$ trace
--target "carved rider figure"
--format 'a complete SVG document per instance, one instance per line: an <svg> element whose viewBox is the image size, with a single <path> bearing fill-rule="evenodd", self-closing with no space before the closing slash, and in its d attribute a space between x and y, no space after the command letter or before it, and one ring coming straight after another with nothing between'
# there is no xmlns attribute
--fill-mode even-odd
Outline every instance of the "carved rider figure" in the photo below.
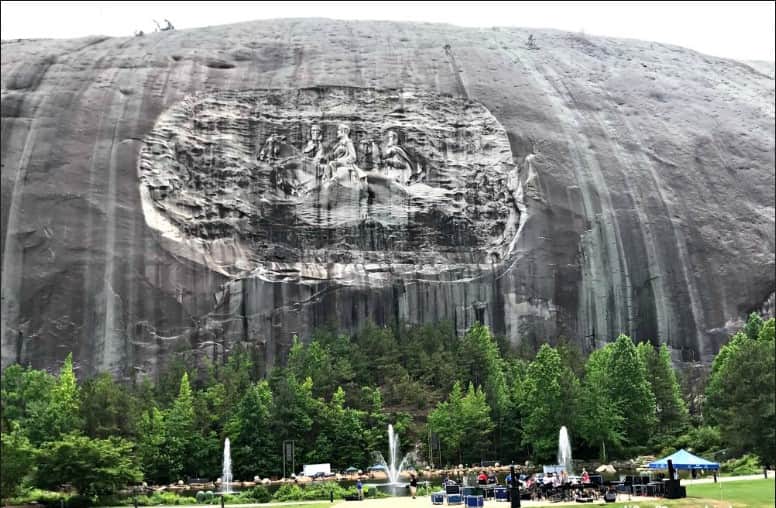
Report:
<svg viewBox="0 0 776 508"><path fill-rule="evenodd" d="M399 171L390 171L395 174L394 179L401 184L406 183L415 172L415 168L413 163L407 153L398 143L398 133L394 130L389 130L387 134L387 141L382 159L386 167Z"/></svg>
<svg viewBox="0 0 776 508"><path fill-rule="evenodd" d="M327 166L327 178L332 178L338 168L346 166L354 166L356 161L356 153L354 145L349 136L350 132L349 126L345 124L339 124L337 134L339 141L335 147L331 155L332 159Z"/></svg>

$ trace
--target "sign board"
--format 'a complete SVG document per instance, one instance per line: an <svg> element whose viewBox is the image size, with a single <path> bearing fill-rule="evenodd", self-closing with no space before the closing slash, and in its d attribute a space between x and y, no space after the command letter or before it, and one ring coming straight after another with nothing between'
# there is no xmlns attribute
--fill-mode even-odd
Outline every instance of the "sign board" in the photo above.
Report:
<svg viewBox="0 0 776 508"><path fill-rule="evenodd" d="M293 441L286 441L285 443L284 441L285 455L285 459L288 461L292 461L293 459L294 446Z"/></svg>

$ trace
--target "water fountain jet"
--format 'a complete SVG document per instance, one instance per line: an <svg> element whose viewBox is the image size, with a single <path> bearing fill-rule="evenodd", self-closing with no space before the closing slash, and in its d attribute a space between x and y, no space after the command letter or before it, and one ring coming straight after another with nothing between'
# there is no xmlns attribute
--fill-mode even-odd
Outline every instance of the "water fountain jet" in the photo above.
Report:
<svg viewBox="0 0 776 508"><path fill-rule="evenodd" d="M232 474L230 450L230 441L227 437L224 444L223 465L221 483L221 493L226 494L232 494Z"/></svg>
<svg viewBox="0 0 776 508"><path fill-rule="evenodd" d="M562 426L559 433L557 457L557 464L563 467L567 474L572 475L573 473L573 468L572 453L567 428Z"/></svg>
<svg viewBox="0 0 776 508"><path fill-rule="evenodd" d="M374 453L374 460L384 468L388 477L388 484L376 485L380 487L384 485L395 487L389 490L395 495L397 494L396 486L400 485L404 487L406 483L400 483L399 478L400 474L405 470L405 465L409 462L414 460L416 456L414 452L409 453L403 457L401 457L399 437L395 432L392 425L388 424L389 452L390 463L386 463L384 456L379 452Z"/></svg>

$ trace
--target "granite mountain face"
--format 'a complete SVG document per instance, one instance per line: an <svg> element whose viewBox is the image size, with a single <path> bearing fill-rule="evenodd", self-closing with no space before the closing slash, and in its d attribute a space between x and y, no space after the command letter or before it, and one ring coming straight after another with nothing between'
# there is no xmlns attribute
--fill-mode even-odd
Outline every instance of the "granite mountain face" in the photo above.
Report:
<svg viewBox="0 0 776 508"><path fill-rule="evenodd" d="M670 345L677 361L707 362L748 311L774 308L774 76L769 70L655 43L520 29L466 29L445 25L293 19L147 34L141 37L3 41L2 50L2 362L54 368L71 350L82 375L108 370L119 376L155 375L172 356L187 350L217 360L240 341L251 347L267 366L283 361L294 334L307 339L316 327L330 323L351 331L369 320L380 324L452 321L460 332L479 320L514 343L535 345L564 335L588 351L624 334Z"/></svg>

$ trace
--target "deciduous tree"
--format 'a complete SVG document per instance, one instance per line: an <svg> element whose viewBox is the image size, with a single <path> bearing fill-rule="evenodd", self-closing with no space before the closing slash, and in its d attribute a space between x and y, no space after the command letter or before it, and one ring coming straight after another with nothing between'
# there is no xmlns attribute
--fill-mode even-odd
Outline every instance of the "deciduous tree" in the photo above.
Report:
<svg viewBox="0 0 776 508"><path fill-rule="evenodd" d="M42 487L54 490L62 484L70 483L83 495L113 494L126 485L139 482L144 478L136 462L131 443L119 438L95 439L75 434L67 434L60 440L45 444L38 457L36 484Z"/></svg>

